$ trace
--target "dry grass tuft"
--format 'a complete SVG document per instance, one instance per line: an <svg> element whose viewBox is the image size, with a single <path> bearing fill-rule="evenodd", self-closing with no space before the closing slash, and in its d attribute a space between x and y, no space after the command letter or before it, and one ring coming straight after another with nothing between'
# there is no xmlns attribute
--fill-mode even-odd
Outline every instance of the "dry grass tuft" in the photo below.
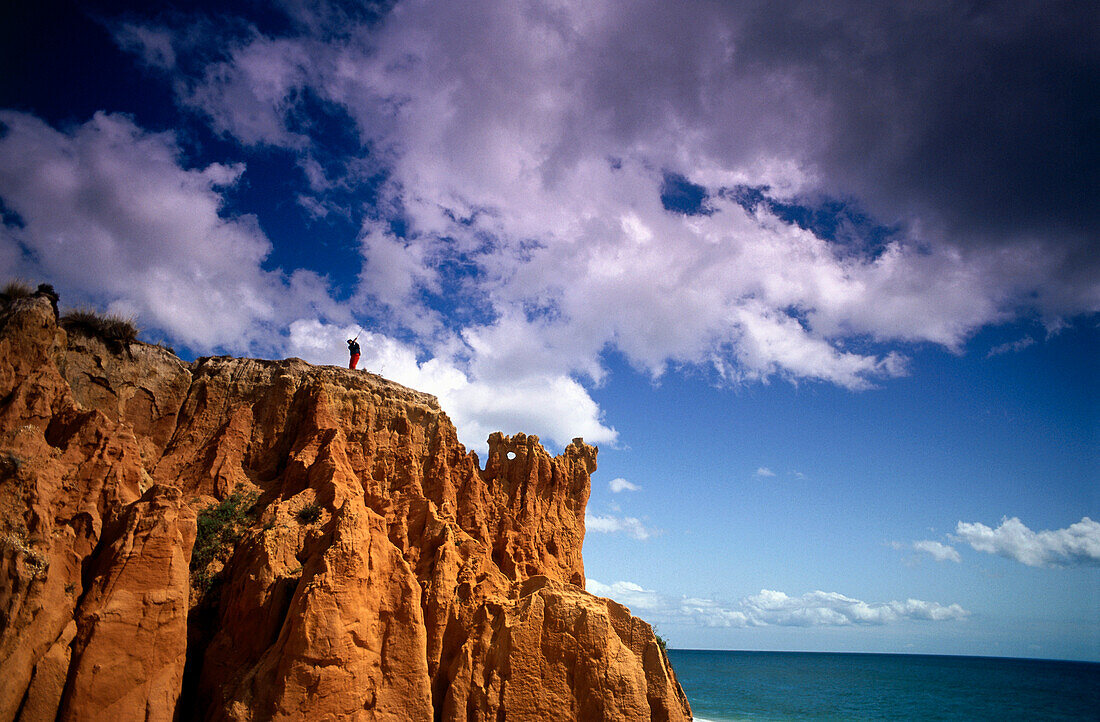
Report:
<svg viewBox="0 0 1100 722"><path fill-rule="evenodd" d="M14 301L31 297L35 292L28 284L21 280L15 279L7 282L0 291L0 305L7 307Z"/></svg>
<svg viewBox="0 0 1100 722"><path fill-rule="evenodd" d="M120 352L137 340L138 329L131 318L124 318L113 314L105 315L86 309L79 309L66 313L60 320L62 327L69 332L100 339L116 352Z"/></svg>
<svg viewBox="0 0 1100 722"><path fill-rule="evenodd" d="M321 516L322 508L318 504L314 502L303 507L297 512L296 517L301 524L310 525L319 520Z"/></svg>

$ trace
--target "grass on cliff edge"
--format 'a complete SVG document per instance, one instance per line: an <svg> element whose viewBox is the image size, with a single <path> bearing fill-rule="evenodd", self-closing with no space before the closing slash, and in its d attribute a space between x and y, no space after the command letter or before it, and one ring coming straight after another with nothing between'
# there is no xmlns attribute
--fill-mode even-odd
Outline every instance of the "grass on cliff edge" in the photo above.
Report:
<svg viewBox="0 0 1100 722"><path fill-rule="evenodd" d="M210 573L209 568L214 561L226 562L251 523L252 519L251 510L259 496L257 491L247 492L239 489L232 492L225 500L202 509L198 514L196 538L192 553L190 567L192 584L201 595L210 587L218 572Z"/></svg>
<svg viewBox="0 0 1100 722"><path fill-rule="evenodd" d="M16 279L7 282L0 291L0 305L6 306L10 305L13 301L33 296L34 292L28 284L20 280Z"/></svg>
<svg viewBox="0 0 1100 722"><path fill-rule="evenodd" d="M118 354L129 350L131 344L138 341L139 330L132 317L124 317L114 314L102 314L94 310L81 308L73 310L59 317L59 323L66 331L102 340L113 353ZM58 305L59 297L52 285L44 283L38 285L37 289L32 289L31 285L20 279L6 281L0 288L0 324L4 314L8 312L22 300L37 297L44 297L50 300L55 314L58 314ZM174 348L160 342L148 344L175 354Z"/></svg>
<svg viewBox="0 0 1100 722"><path fill-rule="evenodd" d="M51 284L39 284L36 290L20 278L7 281L0 289L0 315L9 313L21 301L38 297L43 297L49 300L56 315L58 295Z"/></svg>
<svg viewBox="0 0 1100 722"><path fill-rule="evenodd" d="M67 313L59 319L61 326L67 331L101 339L112 349L120 349L126 347L137 340L138 330L132 319L111 314L103 315L91 310L77 309Z"/></svg>

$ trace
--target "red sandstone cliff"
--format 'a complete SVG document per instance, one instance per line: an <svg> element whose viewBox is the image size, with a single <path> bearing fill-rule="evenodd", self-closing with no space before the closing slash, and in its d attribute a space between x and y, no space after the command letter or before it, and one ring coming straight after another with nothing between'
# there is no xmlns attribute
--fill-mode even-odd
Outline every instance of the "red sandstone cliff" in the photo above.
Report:
<svg viewBox="0 0 1100 722"><path fill-rule="evenodd" d="M690 708L650 627L619 604L585 593L581 546L596 449L577 439L553 459L533 437L492 435L485 467L459 444L452 424L433 398L364 372L285 361L209 358L188 365L163 348L139 343L117 352L95 339L62 331L47 298L13 300L0 314L0 713L0 721L49 719L690 720ZM214 503L242 499L235 525L207 540L192 564L197 515L208 525Z"/></svg>

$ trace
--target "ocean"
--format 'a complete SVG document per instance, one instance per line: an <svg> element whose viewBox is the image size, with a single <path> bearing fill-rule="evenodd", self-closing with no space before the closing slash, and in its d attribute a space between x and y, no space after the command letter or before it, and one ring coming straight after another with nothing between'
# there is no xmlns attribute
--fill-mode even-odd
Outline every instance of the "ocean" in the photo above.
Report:
<svg viewBox="0 0 1100 722"><path fill-rule="evenodd" d="M1100 720L1100 664L1094 663L1002 658L876 654L698 651L669 649L668 654L698 722L821 720L998 720Z"/></svg>

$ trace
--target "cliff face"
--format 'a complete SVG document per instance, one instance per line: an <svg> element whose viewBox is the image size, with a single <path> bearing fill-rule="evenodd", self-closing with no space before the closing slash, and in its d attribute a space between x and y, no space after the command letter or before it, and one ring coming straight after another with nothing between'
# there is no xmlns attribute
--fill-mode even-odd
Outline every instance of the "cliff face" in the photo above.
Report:
<svg viewBox="0 0 1100 722"><path fill-rule="evenodd" d="M285 361L209 358L188 365L160 347L136 344L117 354L99 341L60 330L47 298L15 300L0 320L0 689L0 720L81 719L676 720L691 719L689 706L650 627L621 606L583 591L583 522L597 450L577 439L553 459L533 436L491 436L485 467L463 447L435 399L364 372Z"/></svg>

